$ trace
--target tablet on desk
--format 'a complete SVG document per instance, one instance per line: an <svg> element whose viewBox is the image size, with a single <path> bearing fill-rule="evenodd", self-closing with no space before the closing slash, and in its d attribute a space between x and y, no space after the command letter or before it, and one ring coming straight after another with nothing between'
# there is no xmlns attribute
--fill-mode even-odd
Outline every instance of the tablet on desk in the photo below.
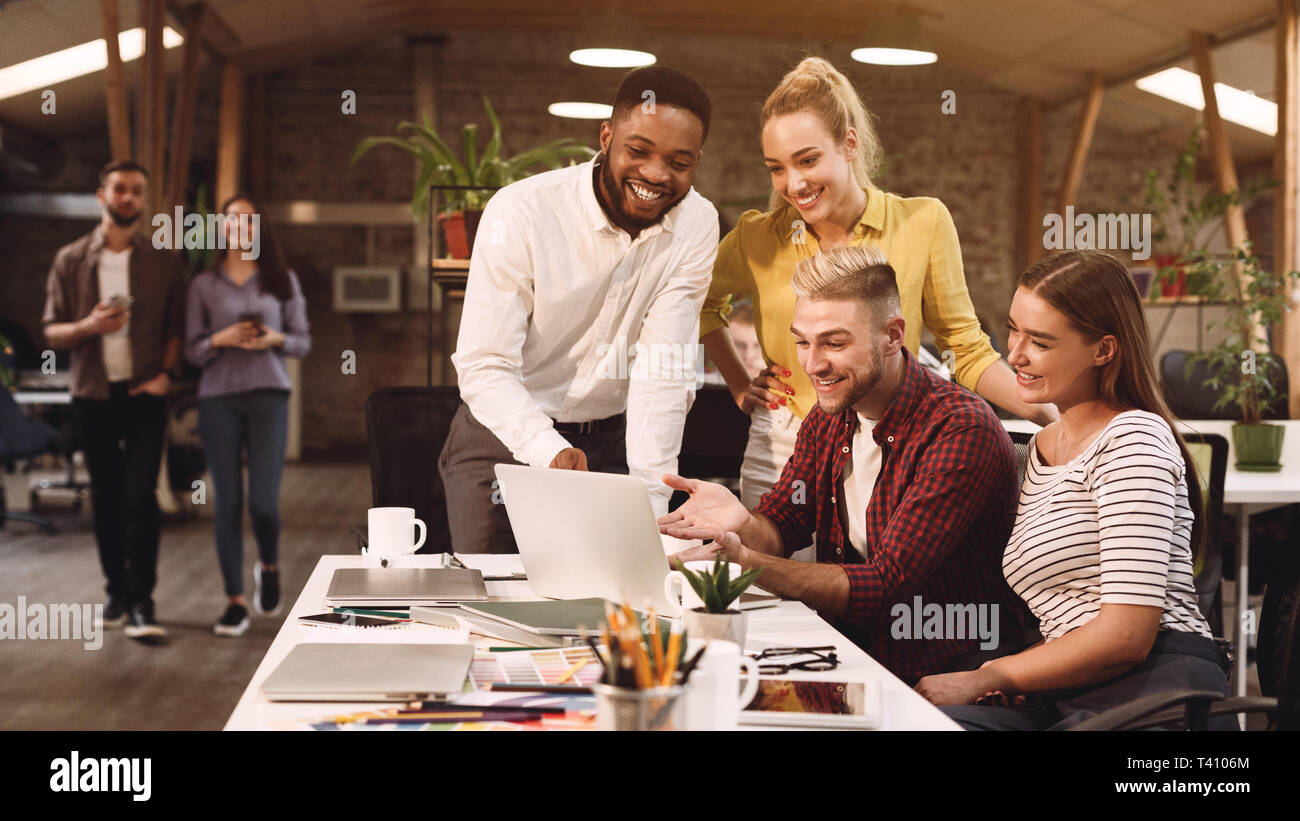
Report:
<svg viewBox="0 0 1300 821"><path fill-rule="evenodd" d="M882 695L879 682L811 681L761 678L755 697L739 716L739 724L822 728L877 729L882 723Z"/></svg>
<svg viewBox="0 0 1300 821"><path fill-rule="evenodd" d="M486 601L488 597L482 573L474 569L446 568L339 568L334 571L326 597L326 604L331 607L372 607L451 604L475 601Z"/></svg>

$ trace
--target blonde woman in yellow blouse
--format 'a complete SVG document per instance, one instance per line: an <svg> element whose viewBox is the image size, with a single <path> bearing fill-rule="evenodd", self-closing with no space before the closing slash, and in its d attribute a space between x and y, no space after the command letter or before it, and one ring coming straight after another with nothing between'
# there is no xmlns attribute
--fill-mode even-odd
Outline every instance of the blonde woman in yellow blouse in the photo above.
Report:
<svg viewBox="0 0 1300 821"><path fill-rule="evenodd" d="M869 115L851 83L827 61L812 56L800 62L768 97L762 111L762 148L774 189L767 213L750 210L721 242L701 319L701 340L741 408L753 416L741 480L742 501L752 508L777 479L792 451L800 422L816 402L818 390L798 364L795 342L790 330L795 298L789 281L796 264L824 249L848 245L880 246L897 274L905 324L905 347L917 353L923 324L932 331L940 351L951 351L957 381L1005 409L1043 424L1056 420L1053 406L1027 405L1017 398L1015 378L980 328L967 289L956 230L948 210L939 200L927 197L903 198L874 187L870 179L882 152ZM752 381L742 364L726 327L732 296L753 295L757 331L767 367ZM842 384L819 386L824 393L844 388Z"/></svg>

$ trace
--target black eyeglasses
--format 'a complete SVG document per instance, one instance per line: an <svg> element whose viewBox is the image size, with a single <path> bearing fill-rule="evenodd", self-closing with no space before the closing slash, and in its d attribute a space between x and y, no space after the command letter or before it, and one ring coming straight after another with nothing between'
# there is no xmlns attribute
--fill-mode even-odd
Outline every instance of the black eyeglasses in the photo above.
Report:
<svg viewBox="0 0 1300 821"><path fill-rule="evenodd" d="M837 669L840 663L833 646L822 646L818 647L797 647L769 648L757 654L749 654L759 665L759 673L765 675L780 675L795 671L821 672ZM812 658L787 662L761 663L766 659L790 658L796 656L812 656Z"/></svg>

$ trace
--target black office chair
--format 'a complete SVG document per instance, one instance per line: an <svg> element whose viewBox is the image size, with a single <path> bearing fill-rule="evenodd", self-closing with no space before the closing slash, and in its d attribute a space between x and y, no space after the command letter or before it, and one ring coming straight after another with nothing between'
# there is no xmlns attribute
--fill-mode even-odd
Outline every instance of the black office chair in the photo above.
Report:
<svg viewBox="0 0 1300 821"><path fill-rule="evenodd" d="M1272 580L1261 616L1259 656L1269 658L1268 664L1259 665L1261 689L1266 695L1257 697L1225 697L1213 691L1175 691L1155 694L1115 708L1079 723L1069 729L1079 731L1138 730L1174 725L1193 730L1205 730L1210 718L1243 713L1264 713L1270 716L1268 730L1293 731L1300 729L1300 636L1296 623L1300 618L1300 562L1285 577Z"/></svg>
<svg viewBox="0 0 1300 821"><path fill-rule="evenodd" d="M1175 349L1163 354L1160 361L1161 386L1170 409L1176 417L1183 419L1238 419L1237 409L1232 404L1215 412L1214 406L1219 397L1214 389L1206 386L1209 366L1204 362L1197 362L1188 374L1188 362L1194 352ZM1275 382L1277 394L1269 406L1264 409L1262 415L1264 419L1289 419L1288 396L1288 376L1285 364L1280 357L1270 357L1271 367L1276 370ZM1256 366L1265 366L1264 361Z"/></svg>
<svg viewBox="0 0 1300 821"><path fill-rule="evenodd" d="M373 507L410 507L427 526L428 536L418 553L446 553L452 550L444 488L437 467L439 456L447 437L452 419L460 404L459 389L454 386L434 387L390 387L377 390L370 395L366 404L367 434L370 458ZM365 542L365 528L356 528L360 548Z"/></svg>
<svg viewBox="0 0 1300 821"><path fill-rule="evenodd" d="M24 416L12 395L6 388L0 387L0 464L6 465L19 458L25 458L47 453L55 453L60 450L62 442L59 432L47 425ZM48 533L53 533L56 529L48 518L32 513L19 511L9 512L2 482L0 484L0 527L4 526L7 519L35 524Z"/></svg>
<svg viewBox="0 0 1300 821"><path fill-rule="evenodd" d="M1224 489L1229 448L1226 438L1216 434L1183 434L1183 438L1195 462L1203 499L1203 529L1204 536L1201 554L1194 558L1194 577L1200 610L1206 619L1213 634L1218 638L1224 635L1222 612ZM1224 648L1231 655L1231 647Z"/></svg>
<svg viewBox="0 0 1300 821"><path fill-rule="evenodd" d="M1033 437L1033 433L1010 431L1009 434L1014 446L1017 462L1017 487L1022 487L1028 461L1030 454L1030 443Z"/></svg>

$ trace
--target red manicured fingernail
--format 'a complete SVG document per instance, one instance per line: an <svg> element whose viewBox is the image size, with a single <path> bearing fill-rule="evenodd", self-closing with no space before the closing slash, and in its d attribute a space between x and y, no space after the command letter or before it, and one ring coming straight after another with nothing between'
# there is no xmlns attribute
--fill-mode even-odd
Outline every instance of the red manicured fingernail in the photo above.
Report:
<svg viewBox="0 0 1300 821"><path fill-rule="evenodd" d="M787 394L792 395L794 395L794 390L791 388L787 388Z"/></svg>
<svg viewBox="0 0 1300 821"><path fill-rule="evenodd" d="M793 375L790 373L792 372L787 369L785 371L785 375L788 376Z"/></svg>
<svg viewBox="0 0 1300 821"><path fill-rule="evenodd" d="M772 409L777 409L777 404L773 403L769 403L769 408Z"/></svg>
<svg viewBox="0 0 1300 821"><path fill-rule="evenodd" d="M785 403L786 405L786 399L782 396L779 400L780 404L784 405Z"/></svg>

